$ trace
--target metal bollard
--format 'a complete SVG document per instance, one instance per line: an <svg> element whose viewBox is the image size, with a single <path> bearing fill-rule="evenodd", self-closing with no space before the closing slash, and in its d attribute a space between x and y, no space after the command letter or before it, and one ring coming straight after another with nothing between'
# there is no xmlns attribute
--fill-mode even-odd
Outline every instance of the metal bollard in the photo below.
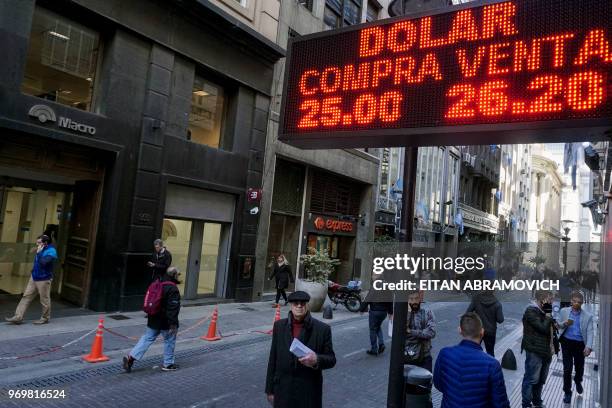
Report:
<svg viewBox="0 0 612 408"><path fill-rule="evenodd" d="M433 374L426 369L412 365L406 365L404 368L404 379L405 383L404 392L404 399L405 397L404 407L409 408L432 408L431 391L433 378Z"/></svg>

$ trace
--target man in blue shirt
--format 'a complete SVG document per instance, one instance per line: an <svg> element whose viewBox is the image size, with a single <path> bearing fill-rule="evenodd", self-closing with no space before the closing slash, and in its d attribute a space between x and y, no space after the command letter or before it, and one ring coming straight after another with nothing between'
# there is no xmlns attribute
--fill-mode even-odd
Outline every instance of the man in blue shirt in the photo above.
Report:
<svg viewBox="0 0 612 408"><path fill-rule="evenodd" d="M443 348L438 355L435 366L433 379L435 387L443 394L441 408L509 408L510 406L506 391L505 383L500 364L496 359L483 351L480 344L484 334L482 322L476 313L470 312L462 316L460 322L460 330L463 340L456 346Z"/></svg>
<svg viewBox="0 0 612 408"><path fill-rule="evenodd" d="M31 277L23 294L22 298L17 307L14 316L10 318L5 318L6 321L13 324L21 324L26 310L29 305L34 298L39 294L42 307L42 313L41 318L33 323L36 324L45 324L49 322L51 305L50 296L51 284L53 276L53 267L56 260L58 259L56 249L51 243L51 239L46 235L42 235L37 238L35 250L36 254L34 259Z"/></svg>
<svg viewBox="0 0 612 408"><path fill-rule="evenodd" d="M575 365L575 372L574 381L576 385L576 390L578 394L582 394L583 390L582 383L584 368L585 358L591 354L593 345L594 331L594 327L593 316L588 312L581 309L584 299L582 293L578 291L574 291L571 295L571 307L566 307L561 309L558 327L562 332L560 340L562 348L564 373L564 403L571 403L572 391L571 378L573 369Z"/></svg>

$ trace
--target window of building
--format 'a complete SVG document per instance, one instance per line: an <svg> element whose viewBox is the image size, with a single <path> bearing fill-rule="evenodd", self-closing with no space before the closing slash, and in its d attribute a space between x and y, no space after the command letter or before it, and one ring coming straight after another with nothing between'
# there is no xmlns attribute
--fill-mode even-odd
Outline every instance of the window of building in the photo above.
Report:
<svg viewBox="0 0 612 408"><path fill-rule="evenodd" d="M331 28L338 28L344 26L361 23L361 2L357 0L325 0L324 21L327 26Z"/></svg>
<svg viewBox="0 0 612 408"><path fill-rule="evenodd" d="M209 81L200 76L196 75L193 88L192 97L192 104L189 119L189 140L216 148L220 148L222 145L223 122L225 110L225 94L223 88L219 85Z"/></svg>
<svg viewBox="0 0 612 408"><path fill-rule="evenodd" d="M391 148L383 148L381 160L380 165L380 172L379 193L381 197L387 198L388 193L389 181L390 149Z"/></svg>
<svg viewBox="0 0 612 408"><path fill-rule="evenodd" d="M308 248L314 248L318 251L326 250L331 258L338 258L338 237L334 236L328 236L313 234L308 234Z"/></svg>
<svg viewBox="0 0 612 408"><path fill-rule="evenodd" d="M33 18L25 70L21 91L26 94L32 95L83 110L91 110L94 81L97 67L100 42L99 34L95 31L41 7L36 7Z"/></svg>
<svg viewBox="0 0 612 408"><path fill-rule="evenodd" d="M298 2L298 4L300 4L306 8L310 11L312 11L313 7L313 0L297 0Z"/></svg>
<svg viewBox="0 0 612 408"><path fill-rule="evenodd" d="M367 5L366 16L366 20L367 22L371 22L377 20L380 12L381 7L380 6L377 2L369 1L368 1Z"/></svg>

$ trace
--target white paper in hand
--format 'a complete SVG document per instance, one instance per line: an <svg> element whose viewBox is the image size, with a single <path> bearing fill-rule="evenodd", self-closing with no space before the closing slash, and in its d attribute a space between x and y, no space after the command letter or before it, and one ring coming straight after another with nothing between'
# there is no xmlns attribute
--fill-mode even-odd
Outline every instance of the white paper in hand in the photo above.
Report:
<svg viewBox="0 0 612 408"><path fill-rule="evenodd" d="M311 353L313 353L313 351L296 338L294 338L292 343L290 347L290 352L292 353L299 358L305 357L307 355Z"/></svg>
<svg viewBox="0 0 612 408"><path fill-rule="evenodd" d="M393 332L393 322L392 320L388 320L388 335L391 339Z"/></svg>

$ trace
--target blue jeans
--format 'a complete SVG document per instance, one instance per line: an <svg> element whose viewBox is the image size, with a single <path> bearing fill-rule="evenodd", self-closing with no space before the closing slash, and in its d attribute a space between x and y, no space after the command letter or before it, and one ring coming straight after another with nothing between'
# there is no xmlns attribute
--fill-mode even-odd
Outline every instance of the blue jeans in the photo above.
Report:
<svg viewBox="0 0 612 408"><path fill-rule="evenodd" d="M526 351L525 371L522 386L522 404L523 408L531 407L533 402L534 407L542 406L542 400L541 398L542 390L548 375L550 365L552 360L552 356L547 357L543 357L531 352Z"/></svg>
<svg viewBox="0 0 612 408"><path fill-rule="evenodd" d="M387 312L383 311L369 311L369 329L370 335L371 349L377 351L379 346L384 344L384 338L381 326L383 322L387 316ZM378 340L378 347L377 345L377 339Z"/></svg>
<svg viewBox="0 0 612 408"><path fill-rule="evenodd" d="M176 339L176 333L171 334L169 330L157 330L147 327L144 334L129 354L136 360L141 360L144 355L160 334L162 334L164 341L164 356L163 363L165 367L175 363L174 354Z"/></svg>

